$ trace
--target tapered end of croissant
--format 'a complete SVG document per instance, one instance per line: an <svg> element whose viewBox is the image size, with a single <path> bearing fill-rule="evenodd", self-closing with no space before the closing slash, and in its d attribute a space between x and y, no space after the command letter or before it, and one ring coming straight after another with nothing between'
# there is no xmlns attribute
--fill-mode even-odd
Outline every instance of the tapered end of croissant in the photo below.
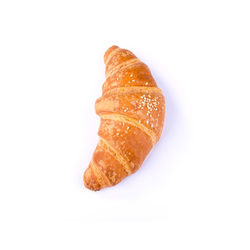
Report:
<svg viewBox="0 0 250 250"><path fill-rule="evenodd" d="M104 57L104 61L106 65L109 58L110 58L113 53L113 51L119 49L119 47L115 45L112 46L105 52Z"/></svg>
<svg viewBox="0 0 250 250"><path fill-rule="evenodd" d="M90 165L85 172L83 178L84 183L85 187L89 189L94 191L98 191L103 188L97 179L96 175L94 174L92 169Z"/></svg>

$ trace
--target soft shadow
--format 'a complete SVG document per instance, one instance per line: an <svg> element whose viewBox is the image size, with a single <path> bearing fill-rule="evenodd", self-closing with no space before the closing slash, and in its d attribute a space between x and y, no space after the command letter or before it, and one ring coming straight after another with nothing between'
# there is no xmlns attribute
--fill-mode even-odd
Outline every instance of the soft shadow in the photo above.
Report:
<svg viewBox="0 0 250 250"><path fill-rule="evenodd" d="M85 189L82 183L82 186L85 190L87 197L91 192L99 201L107 202L116 200L129 202L137 200L153 192L154 193L159 190L163 190L167 188L166 182L167 184L171 178L171 173L178 165L176 162L177 158L183 154L183 150L186 148L187 140L183 139L187 136L187 130L185 126L185 117L181 110L173 90L174 90L173 86L178 83L170 82L165 78L161 72L156 70L152 67L150 67L154 77L160 89L161 88L166 99L166 111L165 122L162 135L160 140L154 147L144 162L142 167L134 174L126 178L119 184L113 187L104 189L98 192L93 192Z"/></svg>
<svg viewBox="0 0 250 250"><path fill-rule="evenodd" d="M166 113L165 122L161 138L152 150L144 162L142 167L134 174L126 178L120 183L114 187L108 188L95 193L98 198L106 200L112 199L127 201L137 200L141 197L158 190L166 189L166 182L168 182L171 177L171 173L175 167L175 159L182 154L183 142L182 138L186 132L182 125L185 124L185 119L181 112L177 102L171 90L171 84L175 83L168 83L166 79L160 75L160 72L152 70L155 79L158 85L162 90L166 98Z"/></svg>

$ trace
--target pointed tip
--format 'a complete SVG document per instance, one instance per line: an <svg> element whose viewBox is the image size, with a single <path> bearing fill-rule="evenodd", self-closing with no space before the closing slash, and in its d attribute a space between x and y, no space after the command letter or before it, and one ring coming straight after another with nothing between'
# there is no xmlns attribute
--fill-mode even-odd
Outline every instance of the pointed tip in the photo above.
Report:
<svg viewBox="0 0 250 250"><path fill-rule="evenodd" d="M109 47L105 53L104 56L104 61L106 65L108 59L111 54L115 49L120 48L118 46L114 45L110 47Z"/></svg>
<svg viewBox="0 0 250 250"><path fill-rule="evenodd" d="M85 172L83 178L84 186L90 190L94 191L98 191L102 189L102 188L96 177L93 172L91 168L92 167L88 167Z"/></svg>

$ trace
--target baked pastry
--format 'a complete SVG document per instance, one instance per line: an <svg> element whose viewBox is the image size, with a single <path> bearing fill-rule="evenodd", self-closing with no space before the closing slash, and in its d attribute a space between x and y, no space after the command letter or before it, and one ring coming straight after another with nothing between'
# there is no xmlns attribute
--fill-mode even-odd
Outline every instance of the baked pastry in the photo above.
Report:
<svg viewBox="0 0 250 250"><path fill-rule="evenodd" d="M84 174L84 183L87 188L96 191L106 187L114 186L127 176L137 171L152 148L159 139L162 132L165 114L165 100L162 92L158 87L150 72L149 68L142 62L130 51L116 46L112 46L106 52L104 56L104 61L106 65L106 80L102 87L102 96L98 98L95 105L96 113L100 116L101 120L100 126L98 134L100 138L90 163Z"/></svg>

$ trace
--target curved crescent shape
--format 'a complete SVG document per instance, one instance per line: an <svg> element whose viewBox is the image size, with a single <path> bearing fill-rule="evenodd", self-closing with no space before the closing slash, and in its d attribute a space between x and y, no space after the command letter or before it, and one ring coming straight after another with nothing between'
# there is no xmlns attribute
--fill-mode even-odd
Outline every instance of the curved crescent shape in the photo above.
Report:
<svg viewBox="0 0 250 250"><path fill-rule="evenodd" d="M100 139L96 148L89 166L84 174L84 183L87 188L96 191L106 187L113 186L129 175L137 171L154 145L159 139L161 135L165 116L165 99L161 91L154 80L148 67L143 63L131 52L113 45L106 52L104 56L104 61L106 65L106 80L103 85L102 90L102 96L98 98L95 105L96 113L100 116L101 120L100 126L98 134Z"/></svg>

